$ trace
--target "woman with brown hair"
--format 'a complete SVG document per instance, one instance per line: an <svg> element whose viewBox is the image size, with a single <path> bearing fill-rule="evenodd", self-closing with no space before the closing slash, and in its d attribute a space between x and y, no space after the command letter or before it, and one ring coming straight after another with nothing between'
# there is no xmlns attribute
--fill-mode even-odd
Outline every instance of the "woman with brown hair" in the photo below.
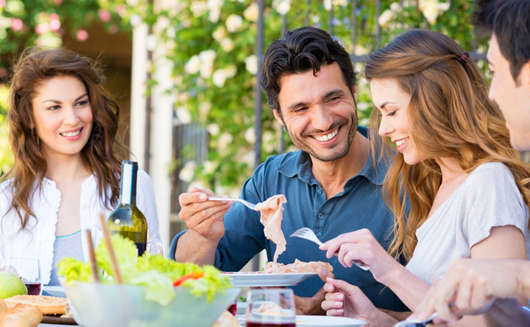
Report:
<svg viewBox="0 0 530 327"><path fill-rule="evenodd" d="M366 67L366 76L370 83L372 98L376 108L372 114L372 126L386 142L394 145L395 155L384 181L384 192L395 218L393 238L388 255L367 230L361 230L341 235L322 246L329 258L338 251L338 259L345 267L359 261L369 267L376 280L388 286L414 312L431 283L442 276L454 260L462 257L481 258L525 258L525 235L528 229L528 207L530 203L529 166L520 160L517 152L511 148L509 135L502 114L488 99L486 86L471 59L453 40L437 32L421 30L413 30L400 35L385 47L370 55ZM322 307L331 315L343 315L351 306L353 287L331 279L326 285L328 293ZM482 317L467 317L458 323L480 325ZM393 258L405 259L407 265L403 266ZM368 318L374 320L379 313L371 312ZM459 299L455 299L455 306L460 305ZM357 310L353 315L364 316ZM353 301L361 301L357 294ZM374 134L372 140L378 140Z"/></svg>
<svg viewBox="0 0 530 327"><path fill-rule="evenodd" d="M56 265L66 255L83 261L88 258L87 244L83 230L99 226L98 215L101 211L107 216L118 203L120 187L120 160L129 154L116 140L119 111L118 104L106 96L102 87L103 75L97 64L88 58L63 49L45 50L36 49L24 52L15 67L10 89L8 120L10 132L9 139L14 156L14 166L0 186L0 266L10 264L10 258L38 258L42 284L58 285ZM147 218L149 237L152 241L160 241L153 187L149 176L140 170L137 181L137 205ZM23 278L26 273L25 267L15 265L15 269ZM97 232L94 236L96 245L101 235Z"/></svg>

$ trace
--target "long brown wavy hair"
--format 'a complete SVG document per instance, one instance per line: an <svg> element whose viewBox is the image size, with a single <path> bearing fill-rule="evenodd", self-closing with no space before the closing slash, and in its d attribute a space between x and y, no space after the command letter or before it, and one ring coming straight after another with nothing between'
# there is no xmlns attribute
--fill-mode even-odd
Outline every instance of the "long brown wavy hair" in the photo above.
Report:
<svg viewBox="0 0 530 327"><path fill-rule="evenodd" d="M96 177L99 195L108 207L117 203L119 196L120 160L127 152L124 146L117 142L116 135L118 129L119 107L116 102L107 96L102 86L104 79L102 72L97 62L73 52L63 49L44 50L35 48L24 51L14 68L10 87L8 120L10 145L14 155L14 166L4 179L11 179L12 204L9 210L15 210L21 222L21 228L25 227L30 217L36 217L30 206L30 201L36 185L41 186L47 171L47 163L41 147L41 142L36 132L33 113L32 100L36 94L36 89L44 82L56 76L72 76L78 78L86 87L93 116L93 127L87 143L81 151L82 160ZM111 193L106 192L109 186Z"/></svg>
<svg viewBox="0 0 530 327"><path fill-rule="evenodd" d="M409 107L409 117L411 124L410 134L420 153L430 158L415 165L407 165L401 153L394 154L392 162L385 178L383 190L387 202L394 214L395 219L393 239L388 252L396 257L403 256L406 260L410 259L417 243L416 230L428 217L436 194L442 182L441 170L433 158L448 157L456 159L463 170L469 172L485 162L501 162L510 169L526 204L530 205L530 166L520 160L519 153L510 146L509 134L501 111L488 100L487 88L474 63L455 41L438 32L423 30L411 30L397 37L386 46L370 55L365 70L367 79L392 78L396 80L401 88L411 96ZM376 148L376 143L385 143L385 152L391 152L387 140L376 135L381 116L378 110L374 110L371 117L372 137L372 148ZM409 212L407 218L407 197L409 201Z"/></svg>

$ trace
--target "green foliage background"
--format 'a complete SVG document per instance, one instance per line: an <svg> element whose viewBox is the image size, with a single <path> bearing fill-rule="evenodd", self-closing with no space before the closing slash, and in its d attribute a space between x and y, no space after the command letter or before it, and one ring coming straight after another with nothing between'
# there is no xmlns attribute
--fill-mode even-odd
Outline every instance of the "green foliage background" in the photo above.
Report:
<svg viewBox="0 0 530 327"><path fill-rule="evenodd" d="M116 28L131 31L134 26L143 23L151 26L157 44L164 44L167 50L166 56L173 62L172 74L174 83L169 92L176 94L175 108L180 121L198 123L208 129L210 138L207 162L185 164L180 174L184 181L197 180L220 193L238 189L244 179L250 175L253 168L254 91L256 76L253 68L257 27L257 2L253 0L218 0L170 1L171 7L159 9L148 1L132 0L49 0L45 1L7 0L22 3L23 11L11 12L5 4L0 10L0 17L22 17L27 30L16 32L5 26L4 38L0 28L0 57L14 53L22 47L37 43L43 38L33 32L45 14L56 13L64 26L69 27L61 33L74 33L92 20L102 18L101 12L109 13L111 18L103 23L110 29ZM342 0L309 1L265 0L265 47L282 34L282 13L286 14L287 28L292 29L305 25L306 18L310 24L329 30L331 10L333 15L333 33L352 54L363 55L375 49L376 1L359 0L356 12L357 42L352 44L352 1ZM383 0L381 8L381 46L409 28L428 28L442 32L457 40L467 50L485 51L484 41L475 43L470 19L474 1L409 0L395 1ZM262 159L279 152L280 131L263 97L263 146ZM361 78L359 82L359 123L366 125L372 107L366 81ZM5 112L5 104L0 114L0 164L9 166L8 153L4 145L5 124L2 117ZM356 63L356 71L362 76L362 64ZM146 87L156 86L156 81L151 81ZM191 159L194 149L187 149Z"/></svg>

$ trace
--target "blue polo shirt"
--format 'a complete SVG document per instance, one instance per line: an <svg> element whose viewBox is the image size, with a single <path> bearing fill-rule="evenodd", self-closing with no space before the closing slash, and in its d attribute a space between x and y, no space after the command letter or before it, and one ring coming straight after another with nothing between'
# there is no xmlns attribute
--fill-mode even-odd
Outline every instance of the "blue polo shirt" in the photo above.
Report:
<svg viewBox="0 0 530 327"><path fill-rule="evenodd" d="M310 227L323 242L344 233L364 228L369 229L380 243L387 248L392 238L393 215L385 204L382 195L382 184L388 166L382 161L373 166L372 155L359 174L350 178L346 183L343 191L328 199L324 191L312 174L312 163L308 154L301 151L297 151L269 157L266 161L257 167L252 177L246 181L243 187L241 197L253 203L261 202L276 194L284 194L288 200L284 205L282 229L287 241L286 251L279 256L278 261L287 264L297 259L304 261L327 261L333 266L335 277L360 287L377 307L398 311L407 310L401 301L387 288L375 281L370 272L364 271L355 266L348 268L343 267L335 257L327 259L317 245L304 239L287 237L300 227ZM263 249L267 252L268 260L272 261L276 244L265 238L259 214L236 202L225 215L225 233L217 248L215 258L215 266L224 271L238 271L251 259ZM313 296L324 284L317 276L301 283L292 288L298 296ZM173 240L170 253L174 252L181 231ZM366 136L367 129L360 126L359 131Z"/></svg>

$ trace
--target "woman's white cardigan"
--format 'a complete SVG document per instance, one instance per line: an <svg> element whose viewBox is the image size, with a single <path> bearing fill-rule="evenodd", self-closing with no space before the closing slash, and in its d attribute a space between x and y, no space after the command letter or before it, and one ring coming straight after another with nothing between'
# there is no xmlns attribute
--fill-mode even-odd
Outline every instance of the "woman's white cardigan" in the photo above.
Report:
<svg viewBox="0 0 530 327"><path fill-rule="evenodd" d="M30 199L31 208L37 218L30 217L25 228L21 231L19 217L14 210L8 210L11 204L12 197L11 180L7 180L0 184L0 267L4 265L9 258L20 257L28 257L39 258L42 285L48 284L52 267L54 252L54 243L56 236L56 227L61 200L61 194L54 181L45 178L40 189L37 184ZM82 183L80 195L80 230L90 229L96 246L102 238L102 232L98 214L102 211L106 218L112 210L107 208L98 194L96 177L92 175ZM137 206L147 219L148 227L148 238L152 241L160 241L159 227L153 186L150 177L143 170L139 170L137 181ZM84 231L81 235L84 260L88 261L88 248ZM17 271L23 278L25 273L21 271ZM23 267L14 267L19 270Z"/></svg>

